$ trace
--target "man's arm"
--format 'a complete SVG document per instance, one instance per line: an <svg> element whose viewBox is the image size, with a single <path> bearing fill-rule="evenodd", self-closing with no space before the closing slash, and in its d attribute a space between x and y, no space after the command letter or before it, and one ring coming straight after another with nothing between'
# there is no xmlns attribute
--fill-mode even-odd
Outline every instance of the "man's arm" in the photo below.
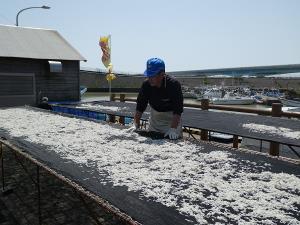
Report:
<svg viewBox="0 0 300 225"><path fill-rule="evenodd" d="M181 118L181 115L175 114L173 114L173 116L171 124L171 128L177 129L179 123Z"/></svg>
<svg viewBox="0 0 300 225"><path fill-rule="evenodd" d="M144 111L146 110L148 103L149 99L148 94L146 82L143 82L142 86L137 97L136 106L136 111L134 117L134 124L136 127L137 130L140 126L140 120Z"/></svg>
<svg viewBox="0 0 300 225"><path fill-rule="evenodd" d="M140 126L140 120L142 116L143 113L139 111L136 111L134 117L134 124L137 130Z"/></svg>

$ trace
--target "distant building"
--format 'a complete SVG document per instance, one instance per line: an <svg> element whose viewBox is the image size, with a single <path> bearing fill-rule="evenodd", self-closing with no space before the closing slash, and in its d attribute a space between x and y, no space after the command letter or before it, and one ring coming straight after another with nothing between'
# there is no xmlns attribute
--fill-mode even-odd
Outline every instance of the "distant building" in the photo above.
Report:
<svg viewBox="0 0 300 225"><path fill-rule="evenodd" d="M42 97L46 96L51 101L75 101L80 99L80 88L79 79L80 61L86 61L86 59L63 38L57 31L53 30L0 25L0 106L35 105L39 103Z"/></svg>

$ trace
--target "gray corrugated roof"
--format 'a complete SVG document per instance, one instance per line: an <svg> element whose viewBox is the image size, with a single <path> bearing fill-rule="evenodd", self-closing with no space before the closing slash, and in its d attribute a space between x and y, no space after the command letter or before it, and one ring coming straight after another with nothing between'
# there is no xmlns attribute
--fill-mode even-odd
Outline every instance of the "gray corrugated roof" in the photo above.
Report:
<svg viewBox="0 0 300 225"><path fill-rule="evenodd" d="M61 36L57 31L44 29L19 27L14 26L0 25L0 57L8 57L29 58L38 59L61 60L75 60L86 61L86 59Z"/></svg>

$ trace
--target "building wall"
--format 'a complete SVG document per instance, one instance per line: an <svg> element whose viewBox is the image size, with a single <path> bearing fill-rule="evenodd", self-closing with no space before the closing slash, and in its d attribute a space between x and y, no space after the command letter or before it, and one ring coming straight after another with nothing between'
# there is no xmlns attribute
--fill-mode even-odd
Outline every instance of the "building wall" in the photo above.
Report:
<svg viewBox="0 0 300 225"><path fill-rule="evenodd" d="M80 100L79 73L79 61L62 61L62 73L49 73L49 65L47 61L45 62L40 63L41 69L38 76L36 76L36 88L38 97L47 96L49 99L49 101L76 101Z"/></svg>
<svg viewBox="0 0 300 225"><path fill-rule="evenodd" d="M28 95L28 87L29 83L19 82L21 79L12 79L13 85L16 90L14 93L10 92L9 94L11 98L9 99L7 92L4 91L0 92L0 106L11 105L17 105L30 104L37 104L40 98L44 96L48 97L49 101L76 101L80 99L79 84L79 61L62 61L63 68L61 73L49 73L49 67L48 60L34 59L6 58L0 58L0 80L2 76L2 85L6 89L8 85L3 82L4 81L8 81L10 77L16 78L16 75L24 76L31 74L33 81L33 93L34 99L26 99L22 100L27 93Z"/></svg>

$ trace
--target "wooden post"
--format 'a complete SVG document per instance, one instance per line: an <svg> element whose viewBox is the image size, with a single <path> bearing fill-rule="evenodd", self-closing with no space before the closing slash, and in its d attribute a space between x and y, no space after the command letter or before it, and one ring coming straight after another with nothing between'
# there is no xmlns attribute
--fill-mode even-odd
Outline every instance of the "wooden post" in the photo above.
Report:
<svg viewBox="0 0 300 225"><path fill-rule="evenodd" d="M273 103L272 106L272 117L281 117L282 113L282 104L280 103ZM279 150L280 144L276 142L270 142L269 153L270 155L275 156L279 156Z"/></svg>
<svg viewBox="0 0 300 225"><path fill-rule="evenodd" d="M119 119L119 123L123 125L125 125L125 117L124 116L120 116ZM125 94L120 94L120 102L125 102Z"/></svg>
<svg viewBox="0 0 300 225"><path fill-rule="evenodd" d="M275 117L281 117L282 113L282 104L280 103L273 103L272 106L272 116Z"/></svg>
<svg viewBox="0 0 300 225"><path fill-rule="evenodd" d="M233 135L233 148L238 148L239 143L238 136L237 135Z"/></svg>
<svg viewBox="0 0 300 225"><path fill-rule="evenodd" d="M108 114L110 115L108 115L109 117L109 122L115 123L115 115ZM115 101L115 95L116 94L112 93L110 95L110 101Z"/></svg>
<svg viewBox="0 0 300 225"><path fill-rule="evenodd" d="M4 175L5 177L4 170L4 155L3 157L4 151L4 145L1 141L0 143L0 151L1 165L1 169L2 185L2 195L5 195L10 194L13 190L9 185L5 186L5 180Z"/></svg>
<svg viewBox="0 0 300 225"><path fill-rule="evenodd" d="M3 152L3 146L1 141L0 146L0 152L1 150L0 154L1 152L0 158L1 156L1 170L2 184L2 190L4 193L5 187L4 172L4 167Z"/></svg>
<svg viewBox="0 0 300 225"><path fill-rule="evenodd" d="M110 101L115 101L115 94L113 93L111 94L110 95Z"/></svg>
<svg viewBox="0 0 300 225"><path fill-rule="evenodd" d="M203 129L202 128L200 135L201 140L208 141L208 131Z"/></svg>
<svg viewBox="0 0 300 225"><path fill-rule="evenodd" d="M115 115L109 114L108 113L109 121L109 122L114 123L115 123Z"/></svg>
<svg viewBox="0 0 300 225"><path fill-rule="evenodd" d="M37 192L38 206L38 211L39 225L43 224L42 223L41 208L41 198L40 183L40 174L39 170L40 172L39 168L40 169L38 165L37 164L37 169L36 173L37 175L36 182L38 193Z"/></svg>
<svg viewBox="0 0 300 225"><path fill-rule="evenodd" d="M124 116L120 116L119 119L119 123L123 125L125 125L125 117Z"/></svg>
<svg viewBox="0 0 300 225"><path fill-rule="evenodd" d="M269 154L273 156L279 156L279 143L275 142L270 142L270 145Z"/></svg>
<svg viewBox="0 0 300 225"><path fill-rule="evenodd" d="M209 99L201 99L201 109L204 110L208 110L209 108Z"/></svg>
<svg viewBox="0 0 300 225"><path fill-rule="evenodd" d="M209 99L201 99L201 109L204 110L208 110L209 108ZM203 140L208 141L209 139L208 130L202 129L200 135L201 140Z"/></svg>
<svg viewBox="0 0 300 225"><path fill-rule="evenodd" d="M120 102L125 102L125 94L120 94Z"/></svg>

